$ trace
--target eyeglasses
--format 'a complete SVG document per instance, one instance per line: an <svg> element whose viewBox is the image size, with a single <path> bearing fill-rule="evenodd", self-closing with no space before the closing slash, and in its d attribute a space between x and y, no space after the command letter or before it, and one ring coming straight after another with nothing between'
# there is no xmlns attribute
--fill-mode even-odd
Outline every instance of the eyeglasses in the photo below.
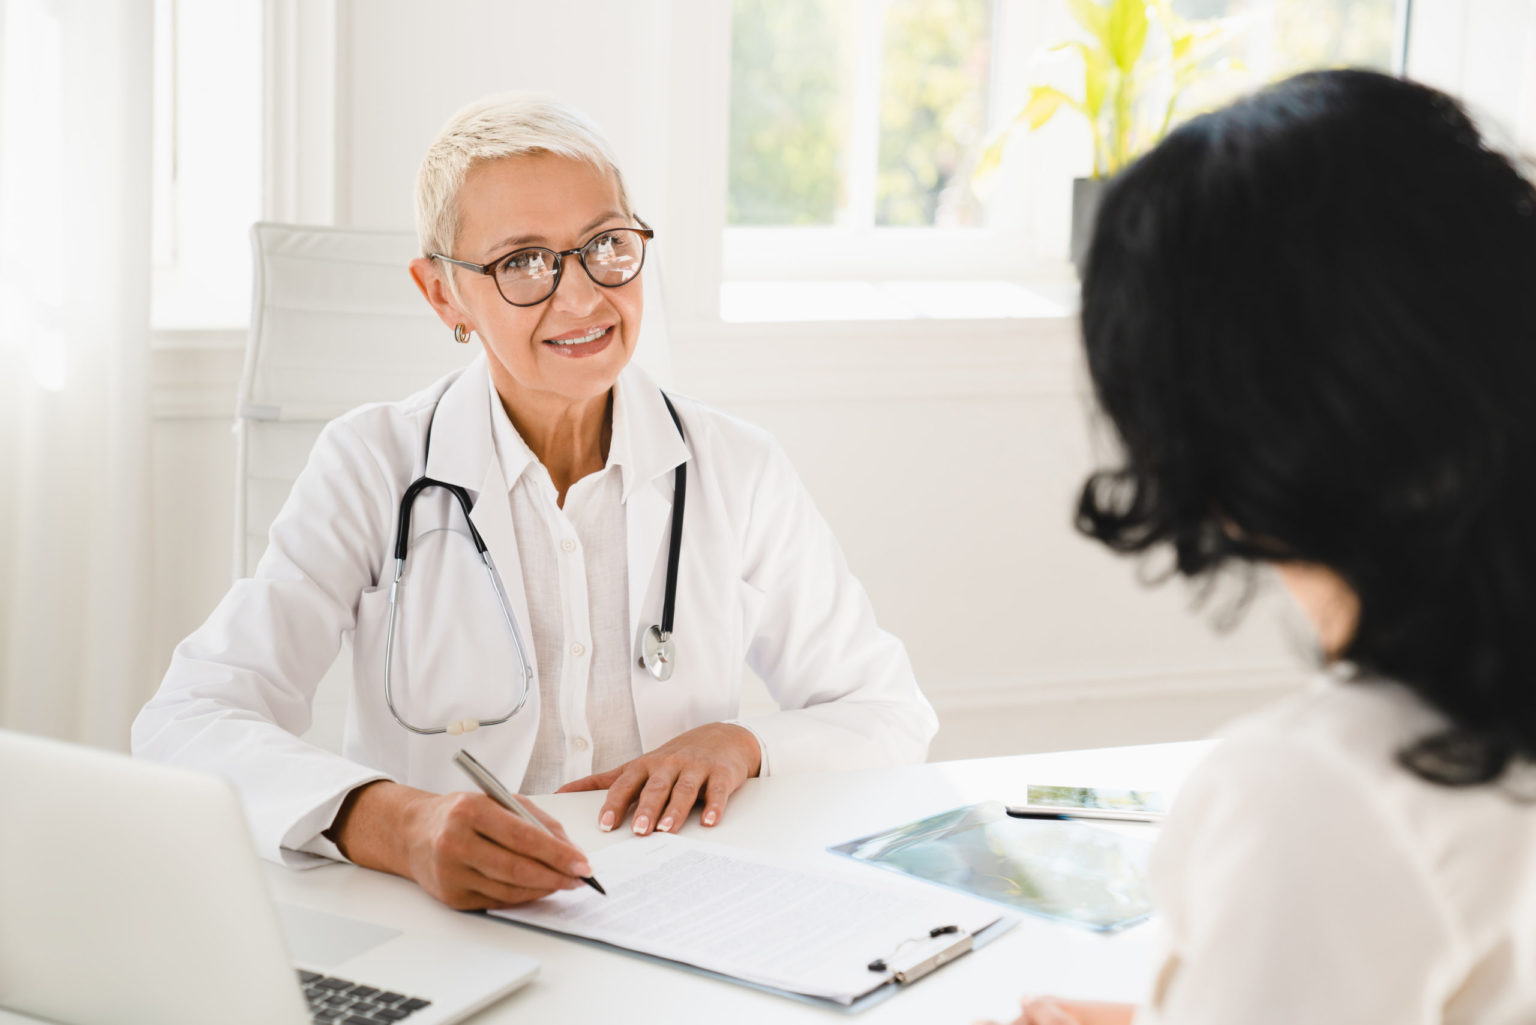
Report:
<svg viewBox="0 0 1536 1025"><path fill-rule="evenodd" d="M567 256L576 256L590 279L599 286L613 288L629 283L638 275L644 262L646 243L654 237L654 230L647 228L620 228L603 230L578 248L562 251L539 247L520 248L488 264L475 264L435 253L430 257L492 277L499 293L508 304L520 307L534 306L550 298L558 288Z"/></svg>

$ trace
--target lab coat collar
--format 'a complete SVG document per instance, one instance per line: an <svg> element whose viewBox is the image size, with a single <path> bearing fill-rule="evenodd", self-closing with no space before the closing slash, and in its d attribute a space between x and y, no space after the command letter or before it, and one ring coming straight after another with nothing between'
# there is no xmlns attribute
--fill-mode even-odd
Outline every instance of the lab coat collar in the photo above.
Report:
<svg viewBox="0 0 1536 1025"><path fill-rule="evenodd" d="M623 474L623 499L626 505L636 489L670 472L689 459L689 450L672 419L659 387L643 369L632 361L621 374L614 389L614 419L608 464L621 466Z"/></svg>
<svg viewBox="0 0 1536 1025"><path fill-rule="evenodd" d="M439 400L431 420L430 441L424 475L432 479L478 492L496 455L487 399L489 376L485 355L481 351L448 387Z"/></svg>
<svg viewBox="0 0 1536 1025"><path fill-rule="evenodd" d="M434 440L428 458L426 476L479 491L492 463L499 463L500 475L509 490L535 462L535 456L511 424L491 384L485 356L482 352L449 387L438 404L432 431ZM622 497L626 504L637 488L671 471L688 459L688 449L672 421L658 385L638 366L632 363L621 374L614 389L614 417L608 465L619 467L623 478Z"/></svg>

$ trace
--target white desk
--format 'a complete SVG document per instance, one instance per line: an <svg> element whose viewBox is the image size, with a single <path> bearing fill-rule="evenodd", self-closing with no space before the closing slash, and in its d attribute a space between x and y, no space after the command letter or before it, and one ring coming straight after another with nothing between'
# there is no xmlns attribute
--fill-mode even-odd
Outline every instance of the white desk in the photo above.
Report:
<svg viewBox="0 0 1536 1025"><path fill-rule="evenodd" d="M282 900L427 932L452 931L541 961L540 975L526 987L471 1019L475 1023L762 1022L949 1022L965 1025L979 1018L1012 1019L1021 994L1046 992L1088 998L1136 1001L1145 993L1153 966L1154 925L1144 924L1109 937L1027 916L1008 934L862 1014L852 1016L495 920L450 911L405 880L341 864L299 872L267 865L273 895ZM961 805L991 799L1021 804L1027 783L1129 787L1173 792L1207 745L1202 742L935 763L895 770L808 774L750 781L732 800L720 825L705 831L693 817L685 831L714 841L765 851L811 851ZM539 804L560 819L577 845L594 851L622 835L600 833L595 826L601 793L541 797Z"/></svg>

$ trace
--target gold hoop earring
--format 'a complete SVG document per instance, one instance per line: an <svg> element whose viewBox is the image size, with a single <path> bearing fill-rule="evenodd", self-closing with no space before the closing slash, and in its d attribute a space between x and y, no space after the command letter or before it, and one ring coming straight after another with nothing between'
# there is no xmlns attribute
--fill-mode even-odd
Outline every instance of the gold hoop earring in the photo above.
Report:
<svg viewBox="0 0 1536 1025"><path fill-rule="evenodd" d="M471 333L464 324L457 324L453 330L453 337L456 343L462 344L466 344L469 340Z"/></svg>

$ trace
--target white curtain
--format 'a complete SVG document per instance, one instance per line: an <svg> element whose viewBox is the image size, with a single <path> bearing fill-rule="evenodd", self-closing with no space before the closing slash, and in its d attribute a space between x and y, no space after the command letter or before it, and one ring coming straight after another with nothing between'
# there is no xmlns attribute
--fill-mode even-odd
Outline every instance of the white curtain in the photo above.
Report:
<svg viewBox="0 0 1536 1025"><path fill-rule="evenodd" d="M153 687L149 652L151 599L149 422L147 394L153 7L151 0L0 0L0 582L0 726L125 749L131 717Z"/></svg>

